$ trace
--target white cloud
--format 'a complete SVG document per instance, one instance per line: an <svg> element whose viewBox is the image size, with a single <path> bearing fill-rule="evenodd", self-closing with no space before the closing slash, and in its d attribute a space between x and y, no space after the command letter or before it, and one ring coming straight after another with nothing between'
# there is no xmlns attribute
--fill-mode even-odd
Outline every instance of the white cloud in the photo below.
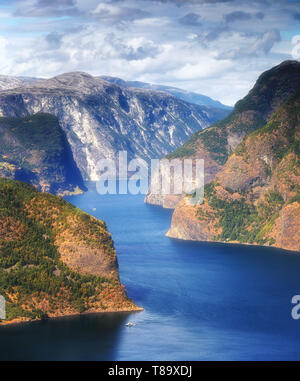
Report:
<svg viewBox="0 0 300 381"><path fill-rule="evenodd" d="M297 20L293 16L296 10L295 4L279 1L270 5L257 2L226 2L217 4L210 2L184 1L179 8L175 2L164 2L128 0L116 1L82 0L72 1L66 0L55 18L55 7L50 7L50 1L43 0L44 6L37 9L38 0L19 0L17 8L5 9L5 18L1 17L0 34L1 74L40 76L52 76L64 72L77 70L86 71L95 75L110 75L122 77L129 80L139 80L176 86L203 93L227 103L233 103L244 95L248 91L259 74L284 59L290 58L291 45L288 40L280 41L280 31L289 31L299 35ZM35 10L35 18L13 18L16 10L26 6ZM60 17L68 7L73 9L68 17ZM264 18L255 16L260 12L264 12ZM183 22L178 22L186 15Z"/></svg>
<svg viewBox="0 0 300 381"><path fill-rule="evenodd" d="M195 64L191 64L189 63L174 72L173 75L174 79L176 78L179 80L196 80L206 78L214 77L220 75L220 73L225 71L234 65L228 60L215 60L211 58L202 58L200 62Z"/></svg>

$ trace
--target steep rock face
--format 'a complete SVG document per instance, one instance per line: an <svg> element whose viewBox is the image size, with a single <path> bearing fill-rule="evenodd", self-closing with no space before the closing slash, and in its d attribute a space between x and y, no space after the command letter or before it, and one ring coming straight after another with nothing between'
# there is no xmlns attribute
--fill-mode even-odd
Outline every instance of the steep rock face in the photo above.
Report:
<svg viewBox="0 0 300 381"><path fill-rule="evenodd" d="M219 112L224 118L232 109L232 107L224 105L224 104L209 97L201 94L184 90L170 86L152 84L138 81L126 81L116 77L106 76L101 76L100 78L123 87L134 88L141 88L162 91L171 95L173 95L187 102L209 107L213 109L215 112ZM228 110L226 111L221 112L221 110Z"/></svg>
<svg viewBox="0 0 300 381"><path fill-rule="evenodd" d="M5 179L0 179L0 294L6 298L7 318L3 323L77 314L83 312L124 311L140 310L126 295L126 291L119 281L117 260L113 242L104 222L100 221L76 208L59 197L46 193L40 193L30 185L23 183Z"/></svg>
<svg viewBox="0 0 300 381"><path fill-rule="evenodd" d="M169 237L174 238L186 240L199 241L210 241L221 231L216 225L214 219L210 220L206 218L206 219L199 220L199 219L195 210L195 206L189 203L189 198L185 197L178 203L174 211L172 218L172 223L170 228L166 235ZM202 207L203 212L205 209L205 215L210 216L214 216L214 210L208 205Z"/></svg>
<svg viewBox="0 0 300 381"><path fill-rule="evenodd" d="M222 121L202 131L196 133L182 146L172 153L165 157L172 159L197 158L205 159L205 184L213 180L221 170L230 155L244 138L252 132L262 127L267 122L274 111L286 100L300 89L300 63L296 61L286 61L267 71L260 76L255 85L248 95L237 103L232 113ZM154 203L160 205L168 204L168 196L157 195L154 199L150 192L146 197L145 201L149 203ZM263 169L257 168L258 173ZM179 202L183 196L177 198Z"/></svg>
<svg viewBox="0 0 300 381"><path fill-rule="evenodd" d="M146 193L145 202L149 204L156 205L160 206L166 209L173 209L177 206L180 201L185 196L175 194L165 195L160 193L156 194L152 193L149 189L147 195Z"/></svg>
<svg viewBox="0 0 300 381"><path fill-rule="evenodd" d="M269 245L295 251L300 251L300 114L300 93L298 92L276 110L266 125L251 134L244 140L237 147L213 182L205 186L205 199L203 205L193 206L188 205L188 198L183 199L175 210L168 236L177 238L212 241L249 243L254 244Z"/></svg>
<svg viewBox="0 0 300 381"><path fill-rule="evenodd" d="M282 208L277 218L274 222L274 226L270 235L274 240L276 242L276 246L284 248L288 250L295 250L300 251L300 238L299 234L300 228L300 199L298 202L294 202Z"/></svg>
<svg viewBox="0 0 300 381"><path fill-rule="evenodd" d="M60 127L56 117L48 114L38 114L27 117L19 118L0 118L0 177L3 177L25 181L35 185L39 190L54 193L62 193L78 191L85 189L81 175L74 161L71 150L66 138L65 134Z"/></svg>
<svg viewBox="0 0 300 381"><path fill-rule="evenodd" d="M208 126L216 120L205 107L190 104L175 97L162 92L140 89L126 89L83 73L67 73L51 79L26 84L21 87L0 92L0 112L1 116L22 117L41 112L48 113L56 116L67 137L73 153L74 159L84 179L98 180L97 162L103 158L116 158L117 151L126 150L130 159L135 156L147 160L161 157L181 145L192 133Z"/></svg>

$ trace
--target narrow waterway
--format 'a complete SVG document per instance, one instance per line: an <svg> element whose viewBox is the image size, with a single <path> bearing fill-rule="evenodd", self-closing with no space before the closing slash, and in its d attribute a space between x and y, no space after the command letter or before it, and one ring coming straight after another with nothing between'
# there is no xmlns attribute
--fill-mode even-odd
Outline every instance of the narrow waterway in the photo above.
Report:
<svg viewBox="0 0 300 381"><path fill-rule="evenodd" d="M132 314L123 313L87 315L5 327L0 327L0 358L24 360L300 360L300 322L291 318L291 296L300 293L300 256L275 249L204 243L182 242L165 237L171 218L171 211L144 204L142 195L110 195L102 196L91 190L83 195L68 197L68 201L98 218L105 220L114 239L118 255L122 283L126 285L129 296L146 311ZM136 323L132 328L124 325L129 321Z"/></svg>

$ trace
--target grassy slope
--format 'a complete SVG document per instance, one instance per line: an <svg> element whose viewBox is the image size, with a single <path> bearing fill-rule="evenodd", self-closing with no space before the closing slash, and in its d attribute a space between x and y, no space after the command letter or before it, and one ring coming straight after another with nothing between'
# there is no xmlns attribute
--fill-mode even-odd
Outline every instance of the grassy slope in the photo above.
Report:
<svg viewBox="0 0 300 381"><path fill-rule="evenodd" d="M36 319L48 316L56 316L80 313L86 311L129 310L137 308L127 297L124 288L120 284L118 275L116 255L111 237L107 230L104 222L97 220L66 202L62 198L46 193L40 193L30 185L12 180L0 179L0 294L5 296L7 303L7 319ZM91 251L101 265L95 268L94 275L84 263L85 253ZM72 260L80 255L80 261L78 266L73 266ZM68 240L74 245L63 246L66 239L66 232ZM78 252L78 246L83 250Z"/></svg>

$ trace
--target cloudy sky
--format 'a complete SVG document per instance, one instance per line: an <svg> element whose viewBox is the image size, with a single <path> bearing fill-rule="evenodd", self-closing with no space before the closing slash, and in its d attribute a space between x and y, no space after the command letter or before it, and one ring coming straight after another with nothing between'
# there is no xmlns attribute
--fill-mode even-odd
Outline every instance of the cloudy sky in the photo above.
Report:
<svg viewBox="0 0 300 381"><path fill-rule="evenodd" d="M26 76L50 77L64 72L75 71L85 71L93 75L107 75L116 76L129 80L137 80L170 85L206 94L227 104L233 104L247 93L260 73L284 60L293 58L292 51L300 52L296 45L297 39L296 35L300 35L300 0L269 0L253 1L211 0L0 0L0 74Z"/></svg>

